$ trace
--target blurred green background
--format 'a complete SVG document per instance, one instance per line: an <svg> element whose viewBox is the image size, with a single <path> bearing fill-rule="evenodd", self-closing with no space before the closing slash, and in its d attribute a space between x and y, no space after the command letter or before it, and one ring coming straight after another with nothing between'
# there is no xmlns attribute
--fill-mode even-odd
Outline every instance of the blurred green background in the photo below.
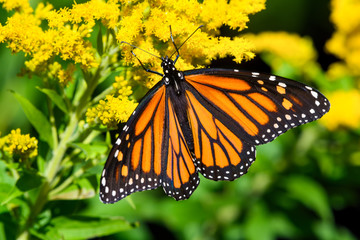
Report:
<svg viewBox="0 0 360 240"><path fill-rule="evenodd" d="M54 215L77 215L120 216L134 224L135 228L103 239L286 239L290 238L301 239L355 239L360 237L359 223L357 219L360 214L360 155L359 128L351 129L343 127L330 131L318 122L314 122L289 131L271 143L257 147L257 160L246 175L233 182L216 182L201 178L201 183L189 200L177 202L164 194L162 189L137 193L113 205L103 205L96 196L90 200L54 201L50 203ZM267 9L251 17L246 33L259 33L265 31L284 31L311 37L318 52L318 61L324 71L338 59L324 51L325 42L330 38L334 30L333 24L329 21L330 11L330 1L324 0L267 0ZM18 76L19 70L23 65L25 57L20 54L12 55L5 44L0 44L0 70L1 74L0 87L0 133L5 136L12 129L21 128L23 133L29 133L33 136L38 136L29 124L20 106L9 90L14 90L27 98L37 106L42 101L43 95L34 89L41 81L35 78L29 79ZM271 68L258 56L253 61L238 65L227 59L213 60L212 67L238 68L263 72L271 72ZM72 1L49 1L59 7L71 6ZM5 24L7 14L4 10L0 8L0 23ZM232 31L224 27L222 34L231 35Z"/></svg>

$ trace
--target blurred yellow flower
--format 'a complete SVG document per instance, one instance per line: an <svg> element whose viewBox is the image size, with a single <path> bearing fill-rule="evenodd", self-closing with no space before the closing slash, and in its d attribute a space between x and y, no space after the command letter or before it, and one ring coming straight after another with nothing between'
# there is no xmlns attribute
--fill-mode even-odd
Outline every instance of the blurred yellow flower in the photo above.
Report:
<svg viewBox="0 0 360 240"><path fill-rule="evenodd" d="M330 93L326 95L331 103L331 110L320 120L328 129L333 130L339 127L339 126L343 126L353 128L358 128L360 125L360 110L359 106L360 100L360 92L354 89L349 91L337 91Z"/></svg>
<svg viewBox="0 0 360 240"><path fill-rule="evenodd" d="M331 3L332 12L331 13L331 21L334 23L336 31L334 33L332 37L326 44L326 48L328 51L344 61L346 66L350 72L356 75L360 74L360 6L360 2L352 0L332 0Z"/></svg>
<svg viewBox="0 0 360 240"><path fill-rule="evenodd" d="M276 57L279 61L273 61L271 62L273 69L277 70L280 66L281 62L286 62L298 69L304 69L307 64L315 62L317 55L312 42L311 39L298 36L297 34L292 34L285 32L263 32L257 35L253 34L248 34L242 35L247 39L252 42L255 46L255 52L259 53L261 52L270 53Z"/></svg>
<svg viewBox="0 0 360 240"><path fill-rule="evenodd" d="M22 135L20 129L15 129L17 130L12 130L11 133L1 138L0 139L0 149L1 149L11 155L18 155L23 159L30 158L34 157L38 155L38 140L34 137L30 137L30 135L28 134Z"/></svg>
<svg viewBox="0 0 360 240"><path fill-rule="evenodd" d="M4 9L5 8L7 11L16 10L20 12L30 13L33 11L29 4L28 0L0 0L0 4L1 2Z"/></svg>

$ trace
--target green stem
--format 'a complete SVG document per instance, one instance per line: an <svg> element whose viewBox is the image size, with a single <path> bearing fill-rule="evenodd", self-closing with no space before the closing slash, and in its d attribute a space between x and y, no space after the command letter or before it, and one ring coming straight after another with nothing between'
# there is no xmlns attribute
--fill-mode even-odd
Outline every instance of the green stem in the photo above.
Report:
<svg viewBox="0 0 360 240"><path fill-rule="evenodd" d="M61 138L60 142L58 146L53 152L53 156L49 163L45 172L45 175L49 182L50 183L52 182L59 168L61 161L62 160L67 149L67 145L68 145L70 139L76 128L78 123L78 119L75 113L71 113L69 123Z"/></svg>
<svg viewBox="0 0 360 240"><path fill-rule="evenodd" d="M54 115L52 105L51 107L51 102L49 98L47 96L47 101L50 119L51 128L53 140L53 148L56 149L58 144L58 138L56 124Z"/></svg>
<svg viewBox="0 0 360 240"><path fill-rule="evenodd" d="M38 215L42 210L48 199L48 195L50 190L49 184L48 182L44 182L41 187L38 195L36 200L34 204L31 208L31 211L29 217L28 217L25 225L23 230L19 236L18 239L28 239L30 235L28 231L28 229L32 226L36 219Z"/></svg>
<svg viewBox="0 0 360 240"><path fill-rule="evenodd" d="M82 168L78 170L73 174L69 177L63 182L59 186L49 193L49 198L52 198L67 187L75 181L73 180L80 176L84 173L84 168L83 170Z"/></svg>

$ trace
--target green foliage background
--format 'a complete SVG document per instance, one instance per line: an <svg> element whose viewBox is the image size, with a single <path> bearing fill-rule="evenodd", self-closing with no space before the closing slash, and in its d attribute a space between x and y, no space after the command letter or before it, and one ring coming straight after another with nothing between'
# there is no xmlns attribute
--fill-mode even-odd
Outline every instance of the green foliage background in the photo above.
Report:
<svg viewBox="0 0 360 240"><path fill-rule="evenodd" d="M105 205L100 202L97 195L88 199L78 200L55 200L48 203L37 218L31 233L33 238L46 239L86 239L115 233L107 239L157 239L161 237L171 239L276 239L280 238L313 239L356 239L360 234L357 224L352 221L359 213L360 172L359 129L347 129L343 128L330 132L321 125L315 122L295 129L281 136L271 143L257 147L257 159L248 174L233 182L216 182L201 178L201 183L190 199L178 202L168 197L160 189L135 194L113 205ZM328 0L313 1L309 0L268 0L266 10L251 17L248 32L274 31L278 30L298 33L312 37L319 54L319 61L324 69L335 59L324 52L323 47L333 30L329 18L330 9ZM9 90L14 90L41 110L46 111L42 104L46 96L35 88L41 81L35 77L31 79L17 76L25 58L20 54L12 55L3 43L0 47L0 132L4 135L12 129L21 128L23 132L38 137L37 133L26 117L19 103ZM14 184L21 190L29 193L30 199L41 182L41 178L32 172L24 173L16 183L5 174L5 164L0 160L0 198L3 202L0 206L0 239L14 239L20 223L13 221L20 216L11 215L11 205L7 205L5 195ZM104 164L100 164L89 169L78 178L72 187L86 191L97 187L98 179ZM89 159L107 150L104 144L80 145ZM237 67L266 72L272 71L258 56L255 60ZM227 59L213 62L213 66L222 66L235 67ZM19 198L16 203L23 207L21 214L25 217L28 211L26 202ZM3 24L6 19L6 12L0 8L0 20ZM231 36L231 32L223 28L223 33ZM64 4L70 5L72 1L63 1ZM14 194L22 194L14 190ZM74 164L80 164L74 160Z"/></svg>

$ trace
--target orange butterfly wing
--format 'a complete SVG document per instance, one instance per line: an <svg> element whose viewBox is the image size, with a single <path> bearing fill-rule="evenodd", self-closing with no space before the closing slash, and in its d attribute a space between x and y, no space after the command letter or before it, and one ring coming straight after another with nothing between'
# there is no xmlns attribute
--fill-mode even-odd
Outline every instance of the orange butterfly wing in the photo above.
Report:
<svg viewBox="0 0 360 240"><path fill-rule="evenodd" d="M180 77L175 82L176 86L165 86L167 78L159 83L145 96L124 127L111 151L104 168L100 182L100 199L105 203L113 203L134 192L152 189L162 186L167 195L171 196L177 200L188 199L199 184L198 171L208 178L214 180L233 180L246 173L249 167L255 159L255 146L271 141L281 134L292 128L319 118L329 111L330 103L320 92L303 84L283 78L269 75L218 69L203 69L176 73L168 77Z"/></svg>
<svg viewBox="0 0 360 240"><path fill-rule="evenodd" d="M233 180L244 174L255 159L255 145L266 143L271 141L281 134L292 128L319 118L329 110L330 105L327 99L319 92L303 84L288 79L267 75L261 75L257 73L251 73L218 69L205 69L184 72L187 85L186 94L188 105L188 113L194 141L194 152L199 170L205 177L215 180Z"/></svg>
<svg viewBox="0 0 360 240"><path fill-rule="evenodd" d="M164 129L165 113L165 85L164 86L156 87L153 92L148 94L135 110L122 130L113 147L110 153L103 170L100 182L100 200L105 203L113 203L120 200L133 192L154 189L162 185L161 175L164 170L163 161L163 148L166 146L162 143L165 135Z"/></svg>
<svg viewBox="0 0 360 240"><path fill-rule="evenodd" d="M135 192L153 189L162 186L165 192L177 200L185 199L189 197L195 189L199 182L198 176L193 162L172 104L163 84L160 83L146 95L134 112L121 132L112 149L106 162L100 181L100 200L106 203L114 203Z"/></svg>

